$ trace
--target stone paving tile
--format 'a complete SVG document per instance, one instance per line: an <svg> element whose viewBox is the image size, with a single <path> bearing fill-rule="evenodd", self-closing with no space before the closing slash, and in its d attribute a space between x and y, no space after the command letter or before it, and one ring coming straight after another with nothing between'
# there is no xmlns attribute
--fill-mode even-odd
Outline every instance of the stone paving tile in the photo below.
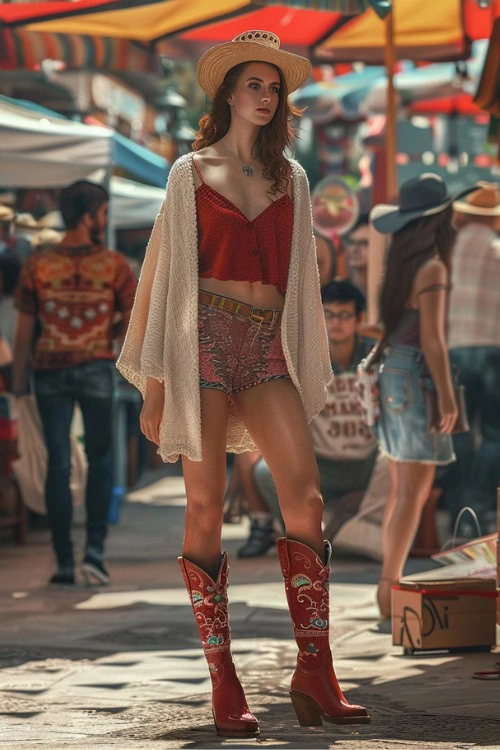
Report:
<svg viewBox="0 0 500 750"><path fill-rule="evenodd" d="M210 712L210 683L175 560L181 535L184 500L176 477L141 493L134 504L124 507L121 523L112 530L109 549L114 585L106 590L48 591L44 586L52 567L46 533L37 534L25 548L0 547L0 567L10 572L0 583L0 749L26 750L38 747L53 750L177 750L181 748L333 748L343 750L459 750L475 747L500 749L500 721L498 684L471 680L472 671L491 668L496 657L490 654L403 656L400 649L392 648L389 634L378 624L374 596L378 565L357 560L336 560L334 566L332 639L337 673L351 701L366 703L373 716L372 724L356 728L329 726L311 729L298 727L288 696L288 685L296 656L277 558L270 556L253 561L235 560L234 553L246 533L244 524L224 528L230 556L230 596L235 658L250 704L262 723L260 739L236 742L215 737ZM76 528L76 538L81 545L82 528Z"/></svg>

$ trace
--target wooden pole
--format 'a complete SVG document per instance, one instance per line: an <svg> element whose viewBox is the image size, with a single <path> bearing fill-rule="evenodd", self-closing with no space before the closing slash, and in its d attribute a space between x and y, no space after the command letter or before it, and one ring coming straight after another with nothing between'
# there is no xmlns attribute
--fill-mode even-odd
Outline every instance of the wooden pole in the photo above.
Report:
<svg viewBox="0 0 500 750"><path fill-rule="evenodd" d="M394 11L396 0L393 0L393 8L385 20L385 63L387 71L387 102L386 125L386 183L387 193L386 197L389 202L397 199L398 193L396 160L397 146L397 131L396 100L394 82L394 71L396 59L396 53L394 41Z"/></svg>

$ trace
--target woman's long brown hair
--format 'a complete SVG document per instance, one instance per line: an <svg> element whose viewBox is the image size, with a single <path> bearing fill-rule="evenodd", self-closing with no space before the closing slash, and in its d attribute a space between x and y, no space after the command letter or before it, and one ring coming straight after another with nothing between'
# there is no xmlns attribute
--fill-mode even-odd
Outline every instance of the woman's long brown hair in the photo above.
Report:
<svg viewBox="0 0 500 750"><path fill-rule="evenodd" d="M256 157L264 165L263 176L273 181L269 191L274 195L279 192L287 192L290 170L289 163L284 155L285 149L293 146L295 134L291 124L292 117L300 117L303 111L296 108L288 102L288 92L285 79L277 67L280 79L279 101L277 109L271 122L261 128L256 141ZM227 100L235 88L239 78L247 66L252 63L248 62L236 65L228 71L214 98L211 112L202 117L199 123L199 130L193 146L194 151L212 145L221 139L228 131L231 120L230 107Z"/></svg>
<svg viewBox="0 0 500 750"><path fill-rule="evenodd" d="M451 206L437 214L416 220L394 234L389 250L384 281L381 293L381 315L385 336L389 337L396 329L401 319L404 309L408 303L415 277L419 269L424 263L437 254L445 264L449 273L452 248L455 240L455 231L452 226L452 210Z"/></svg>

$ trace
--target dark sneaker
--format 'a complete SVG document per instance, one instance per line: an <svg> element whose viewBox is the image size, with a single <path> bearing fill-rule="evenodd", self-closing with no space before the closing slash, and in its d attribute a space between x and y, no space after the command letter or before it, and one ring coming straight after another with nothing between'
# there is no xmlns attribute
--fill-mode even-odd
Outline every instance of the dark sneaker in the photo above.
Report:
<svg viewBox="0 0 500 750"><path fill-rule="evenodd" d="M102 558L96 557L92 555L86 554L81 567L81 572L85 580L86 586L95 583L102 585L109 585L111 581L110 576L104 565Z"/></svg>
<svg viewBox="0 0 500 750"><path fill-rule="evenodd" d="M237 554L239 558L248 558L262 556L275 544L275 536L273 526L273 519L263 524L257 520L253 520L251 524L250 533L249 537L245 544L239 549Z"/></svg>
<svg viewBox="0 0 500 750"><path fill-rule="evenodd" d="M74 568L69 566L67 567L59 567L55 574L50 578L49 582L49 586L74 586L76 582Z"/></svg>

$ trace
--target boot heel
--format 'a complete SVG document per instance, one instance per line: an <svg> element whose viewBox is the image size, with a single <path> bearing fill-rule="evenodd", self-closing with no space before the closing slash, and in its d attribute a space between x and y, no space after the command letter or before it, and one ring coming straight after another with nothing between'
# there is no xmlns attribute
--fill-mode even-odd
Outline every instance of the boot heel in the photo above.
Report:
<svg viewBox="0 0 500 750"><path fill-rule="evenodd" d="M322 726L322 715L321 711L314 700L302 694L291 692L289 694L300 726Z"/></svg>

